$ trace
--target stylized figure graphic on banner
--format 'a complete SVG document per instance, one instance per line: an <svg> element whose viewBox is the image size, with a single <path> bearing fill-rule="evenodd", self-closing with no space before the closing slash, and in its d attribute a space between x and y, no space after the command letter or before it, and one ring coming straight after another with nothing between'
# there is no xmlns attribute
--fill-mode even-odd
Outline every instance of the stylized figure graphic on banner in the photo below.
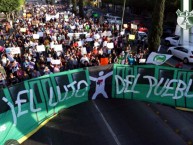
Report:
<svg viewBox="0 0 193 145"><path fill-rule="evenodd" d="M105 75L104 76L104 71L100 71L99 73L99 77L97 78L93 78L95 77L89 76L89 77L91 81L95 81L96 83L95 93L93 94L92 98L93 100L96 99L97 95L101 94L106 98L108 98L107 93L105 91L105 82L106 78L107 78L113 74L113 72L112 71L108 73Z"/></svg>

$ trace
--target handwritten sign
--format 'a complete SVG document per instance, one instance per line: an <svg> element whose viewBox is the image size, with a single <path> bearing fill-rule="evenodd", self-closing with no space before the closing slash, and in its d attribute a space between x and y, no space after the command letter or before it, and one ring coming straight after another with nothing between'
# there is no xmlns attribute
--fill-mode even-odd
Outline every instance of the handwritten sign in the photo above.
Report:
<svg viewBox="0 0 193 145"><path fill-rule="evenodd" d="M20 47L8 47L10 48L6 48L6 53L16 54L20 54L21 52Z"/></svg>
<svg viewBox="0 0 193 145"><path fill-rule="evenodd" d="M51 62L52 64L56 64L57 65L61 63L62 62L58 59L56 60L52 59Z"/></svg>
<svg viewBox="0 0 193 145"><path fill-rule="evenodd" d="M40 36L37 34L33 34L33 39L39 39Z"/></svg>
<svg viewBox="0 0 193 145"><path fill-rule="evenodd" d="M54 50L57 51L63 51L62 45L53 45Z"/></svg>
<svg viewBox="0 0 193 145"><path fill-rule="evenodd" d="M107 43L107 48L111 49L114 48L114 43Z"/></svg>
<svg viewBox="0 0 193 145"><path fill-rule="evenodd" d="M38 45L37 47L36 45L37 52L40 52L45 51L45 46L43 45Z"/></svg>

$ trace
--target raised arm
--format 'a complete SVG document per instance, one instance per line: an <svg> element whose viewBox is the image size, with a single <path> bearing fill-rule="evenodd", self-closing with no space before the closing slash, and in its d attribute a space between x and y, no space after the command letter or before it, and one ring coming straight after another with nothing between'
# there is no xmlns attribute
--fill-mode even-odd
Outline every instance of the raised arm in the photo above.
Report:
<svg viewBox="0 0 193 145"><path fill-rule="evenodd" d="M89 79L93 81L97 81L97 78L95 78L91 76L89 76Z"/></svg>
<svg viewBox="0 0 193 145"><path fill-rule="evenodd" d="M108 73L103 77L107 78L113 74L113 71L112 71Z"/></svg>

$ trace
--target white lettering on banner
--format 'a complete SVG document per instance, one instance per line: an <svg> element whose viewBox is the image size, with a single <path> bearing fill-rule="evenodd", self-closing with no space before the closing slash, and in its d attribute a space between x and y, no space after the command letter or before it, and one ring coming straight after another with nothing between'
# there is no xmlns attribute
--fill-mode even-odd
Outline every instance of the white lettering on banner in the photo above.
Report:
<svg viewBox="0 0 193 145"><path fill-rule="evenodd" d="M180 80L179 80L177 84L177 85L174 97L172 98L175 99L179 99L183 97L183 93L185 89L186 91L186 83L184 81ZM181 86L182 86L182 87L181 88ZM181 95L178 95L179 94Z"/></svg>
<svg viewBox="0 0 193 145"><path fill-rule="evenodd" d="M69 99L73 97L75 93L76 89L74 85L78 82L75 81L70 84L66 86L69 88L72 88L72 92L71 96L70 96L66 99Z"/></svg>
<svg viewBox="0 0 193 145"><path fill-rule="evenodd" d="M34 90L30 89L30 110L33 112L37 112L41 111L41 108L39 108L35 109L34 106L34 98L33 91Z"/></svg>
<svg viewBox="0 0 193 145"><path fill-rule="evenodd" d="M157 79L155 77L149 76L145 76L142 78L148 79L150 84L150 88L146 96L148 99L152 91L153 87L155 87L157 83ZM154 80L154 84L153 82Z"/></svg>
<svg viewBox="0 0 193 145"><path fill-rule="evenodd" d="M188 95L188 93L190 88L192 84L192 79L190 79L185 92L185 96L188 98L192 98L193 96L193 94L191 95L192 94Z"/></svg>
<svg viewBox="0 0 193 145"><path fill-rule="evenodd" d="M66 85L63 86L65 91L63 98L62 99L60 87L58 86L56 86L56 88L58 96L58 101L61 102L62 102L71 98L74 96L75 97L83 97L85 94L85 92L84 92L80 95L77 94L79 93L81 84L85 84L86 88L86 92L88 89L88 83L84 80L82 80L77 83L77 81L75 81L66 86ZM54 107L58 104L58 102L52 103L52 102L54 98L53 93L53 89L51 86L50 89L49 106ZM73 90L71 91L72 93L69 97L68 95L70 87ZM77 84L77 89L76 91L75 85Z"/></svg>
<svg viewBox="0 0 193 145"><path fill-rule="evenodd" d="M0 127L0 132L2 132L6 130L7 128L5 124L1 126Z"/></svg>
<svg viewBox="0 0 193 145"><path fill-rule="evenodd" d="M53 89L54 88L50 87L50 93L49 102L49 106L54 107L58 104L57 100L55 103L52 103L53 97L54 99L53 93L54 95L53 90Z"/></svg>
<svg viewBox="0 0 193 145"><path fill-rule="evenodd" d="M118 78L120 80L123 86L121 90L118 89L120 88L116 88L117 92L117 94L120 94L124 92L125 93L129 93L127 92L134 93L139 93L139 91L135 91L134 89L136 85L138 79L140 75L138 74L136 78L135 77L134 75L129 75L125 78L127 79L122 79L120 76L116 75L115 76L116 83L118 83ZM130 79L135 78L134 82L133 82L128 79L132 78ZM127 88L131 85L132 85L131 89ZM116 85L117 87L120 85Z"/></svg>
<svg viewBox="0 0 193 145"><path fill-rule="evenodd" d="M164 78L162 78L158 81L155 77L151 76L143 76L143 79L147 79L149 83L147 86L149 86L148 93L147 91L146 98L149 98L151 94L154 94L155 96L168 97L172 97L172 99L181 99L183 96L189 98L193 98L193 94L189 94L189 91L192 84L192 79L189 80L188 84L186 84L183 80L171 79L171 80L167 78L164 84L162 83L164 82ZM135 90L135 88L137 84L137 82L140 76L140 74L139 74L137 76L131 75L127 75L125 80L120 76L119 75L115 75L116 89L116 94L118 95L124 93L133 93L135 94L140 93L139 91ZM130 89L129 90L129 85L132 88ZM133 79L134 79L134 81L130 81ZM161 86L162 84L164 85L162 86Z"/></svg>
<svg viewBox="0 0 193 145"><path fill-rule="evenodd" d="M78 98L83 97L88 89L88 83L84 80L80 80L77 84L77 81L73 81L72 83L63 86L65 91L63 98L62 99L61 91L59 86L56 86L57 94L58 94L57 99L54 96L54 92L53 87L50 87L50 91L49 102L48 101L49 106L54 107L60 102L62 102L69 99L73 97L77 97ZM30 109L30 111L33 112L33 113L38 112L42 110L42 108L35 108L34 105L34 96L33 89L29 89L31 90L23 90L19 92L18 91L17 97L17 101L16 99L15 103L17 106L18 110L17 114L15 109L14 106L15 105L8 101L8 99L4 97L1 99L10 107L12 114L13 120L13 124L16 125L17 123L17 118L22 116L28 113L29 111L29 110L22 110L22 104L26 103L28 101L25 99L21 99L21 95L26 94L26 96L29 92L30 98L30 103L29 101ZM86 90L80 94L80 90L81 85L85 85L84 86ZM67 94L71 92L73 93L69 96ZM72 91L70 91L69 92L70 87ZM76 85L78 86L75 86ZM57 101L54 101L55 100Z"/></svg>
<svg viewBox="0 0 193 145"><path fill-rule="evenodd" d="M14 109L14 105L10 102L8 102L7 98L3 97L2 100L7 103L7 104L10 108L12 113L13 120L13 124L16 125L17 123L17 118L16 113Z"/></svg>
<svg viewBox="0 0 193 145"><path fill-rule="evenodd" d="M21 106L22 103L26 103L28 101L26 99L22 99L19 97L23 94L25 94L29 92L28 90L22 90L24 91L20 91L17 96L17 101L16 99L15 104L19 105L18 106L18 112L17 117L19 117L23 115L28 113L28 110L22 111Z"/></svg>
<svg viewBox="0 0 193 145"><path fill-rule="evenodd" d="M77 97L81 97L85 95L85 92L88 91L88 83L84 80L82 80L78 82L77 87L76 93L75 96ZM86 88L86 91L82 93L83 94L78 95L80 88L81 84L85 84Z"/></svg>

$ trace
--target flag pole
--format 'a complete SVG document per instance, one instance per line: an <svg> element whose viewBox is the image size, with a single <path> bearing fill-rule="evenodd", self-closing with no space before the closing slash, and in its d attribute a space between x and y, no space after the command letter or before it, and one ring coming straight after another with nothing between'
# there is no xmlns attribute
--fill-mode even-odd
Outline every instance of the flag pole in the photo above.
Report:
<svg viewBox="0 0 193 145"><path fill-rule="evenodd" d="M124 0L124 4L123 8L122 17L121 30L122 31L123 24L125 11L126 0Z"/></svg>

